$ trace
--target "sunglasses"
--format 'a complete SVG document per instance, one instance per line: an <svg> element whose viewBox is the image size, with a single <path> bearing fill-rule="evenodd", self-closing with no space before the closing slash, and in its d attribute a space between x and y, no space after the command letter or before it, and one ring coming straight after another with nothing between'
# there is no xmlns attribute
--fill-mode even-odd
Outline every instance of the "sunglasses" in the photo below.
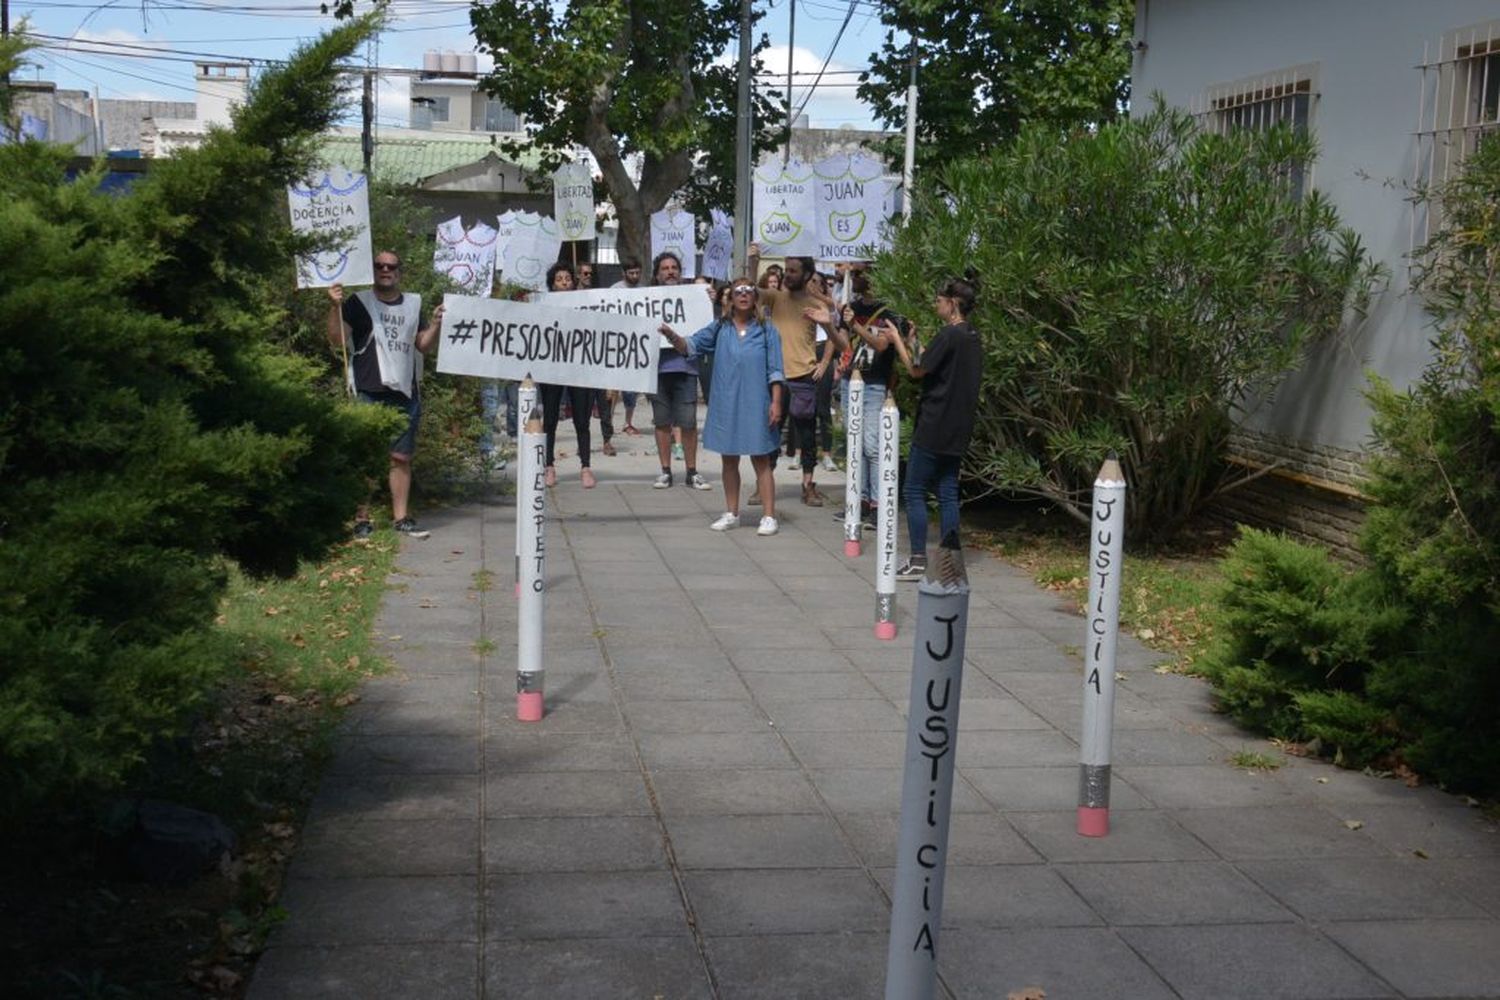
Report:
<svg viewBox="0 0 1500 1000"><path fill-rule="evenodd" d="M374 269L378 271L395 271L399 270L400 266L399 264L380 262L374 262Z"/></svg>
<svg viewBox="0 0 1500 1000"><path fill-rule="evenodd" d="M753 294L758 290L753 286L747 285L741 285L733 288L733 294Z"/></svg>

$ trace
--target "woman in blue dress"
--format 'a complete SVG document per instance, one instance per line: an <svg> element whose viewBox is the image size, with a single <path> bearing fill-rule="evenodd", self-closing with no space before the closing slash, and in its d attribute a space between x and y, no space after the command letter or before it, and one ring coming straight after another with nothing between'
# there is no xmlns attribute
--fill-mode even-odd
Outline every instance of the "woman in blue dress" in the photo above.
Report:
<svg viewBox="0 0 1500 1000"><path fill-rule="evenodd" d="M691 356L713 355L711 390L702 440L705 447L721 454L726 510L710 527L721 532L740 526L740 457L749 454L764 512L757 533L764 536L777 534L771 459L778 446L777 429L783 405L784 377L780 335L776 327L758 316L756 287L744 278L733 285L728 314L685 339L665 324L660 329L678 351Z"/></svg>

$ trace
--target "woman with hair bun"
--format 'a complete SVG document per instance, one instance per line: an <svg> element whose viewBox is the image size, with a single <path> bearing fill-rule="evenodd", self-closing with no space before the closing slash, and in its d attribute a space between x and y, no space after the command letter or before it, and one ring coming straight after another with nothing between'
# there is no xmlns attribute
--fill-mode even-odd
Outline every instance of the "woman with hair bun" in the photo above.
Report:
<svg viewBox="0 0 1500 1000"><path fill-rule="evenodd" d="M946 539L959 529L958 479L961 463L972 435L979 401L983 354L980 336L967 320L976 302L978 287L977 274L970 268L963 278L948 279L936 293L933 308L944 325L925 348L919 350L913 328L911 348L899 336L894 339L894 348L912 377L921 381L921 395L909 454L904 493L911 555L897 571L898 580L918 581L926 571L927 493L935 492L939 507L941 539Z"/></svg>

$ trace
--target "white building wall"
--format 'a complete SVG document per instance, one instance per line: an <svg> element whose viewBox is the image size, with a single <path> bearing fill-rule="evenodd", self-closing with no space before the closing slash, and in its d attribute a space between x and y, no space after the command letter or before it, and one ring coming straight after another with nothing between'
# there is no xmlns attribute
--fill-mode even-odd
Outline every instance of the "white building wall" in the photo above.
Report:
<svg viewBox="0 0 1500 1000"><path fill-rule="evenodd" d="M1359 233L1368 251L1389 268L1389 280L1363 329L1348 342L1326 344L1248 419L1251 428L1306 445L1309 456L1324 448L1356 450L1368 444L1369 411L1363 399L1367 371L1375 371L1402 387L1416 378L1428 358L1429 321L1418 298L1408 295L1412 221L1407 189L1416 161L1419 95L1425 44L1433 58L1444 34L1500 18L1500 2L1486 0L1137 0L1136 55L1132 85L1136 109L1144 109L1155 92L1176 106L1201 108L1208 87L1304 64L1316 66L1311 127L1322 149L1313 183L1334 202L1344 223Z"/></svg>

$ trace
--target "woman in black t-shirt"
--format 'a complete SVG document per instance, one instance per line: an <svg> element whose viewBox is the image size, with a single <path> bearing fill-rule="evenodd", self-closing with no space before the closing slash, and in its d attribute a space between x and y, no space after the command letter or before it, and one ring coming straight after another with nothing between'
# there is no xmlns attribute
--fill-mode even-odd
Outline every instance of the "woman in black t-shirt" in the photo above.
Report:
<svg viewBox="0 0 1500 1000"><path fill-rule="evenodd" d="M949 279L936 295L934 307L939 319L945 324L914 363L906 344L898 336L893 345L910 374L921 381L922 390L903 489L911 550L908 560L897 571L898 580L919 580L926 570L927 491L935 492L939 506L941 539L946 539L959 528L958 475L972 433L979 399L983 353L979 334L967 321L977 295L977 282L971 270L964 279Z"/></svg>

